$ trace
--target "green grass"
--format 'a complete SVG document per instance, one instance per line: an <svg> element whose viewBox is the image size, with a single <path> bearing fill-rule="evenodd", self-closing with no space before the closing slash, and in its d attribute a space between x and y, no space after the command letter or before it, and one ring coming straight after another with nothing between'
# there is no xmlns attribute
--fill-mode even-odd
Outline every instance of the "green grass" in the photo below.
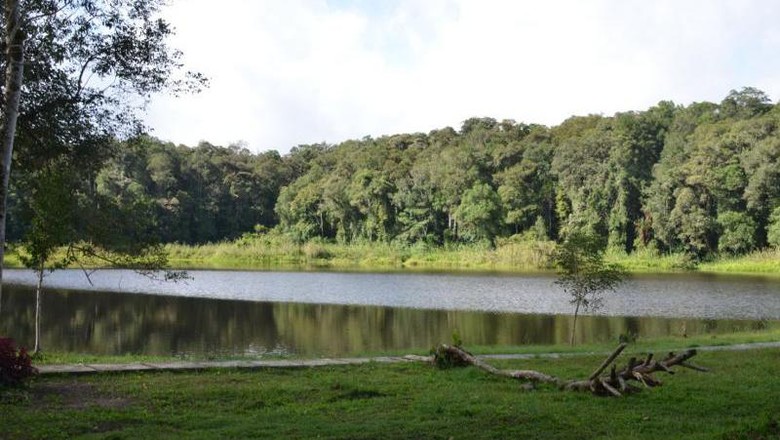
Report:
<svg viewBox="0 0 780 440"><path fill-rule="evenodd" d="M780 276L780 249L757 251L747 255L739 257L726 256L711 262L702 263L699 267L699 270L704 272L723 273L752 274L758 273L775 275Z"/></svg>
<svg viewBox="0 0 780 440"><path fill-rule="evenodd" d="M495 249L483 244L434 246L379 242L336 243L323 240L313 240L298 246L285 236L273 232L266 234L249 234L235 241L191 246L176 244L166 245L170 261L174 266L186 268L261 268L298 269L403 270L467 270L490 271L535 271L548 269L548 258L553 246L552 242L537 242L515 239L499 240Z"/></svg>
<svg viewBox="0 0 780 440"><path fill-rule="evenodd" d="M764 330L750 331L740 331L732 333L696 335L689 337L674 336L651 338L640 338L630 344L627 352L657 351L662 352L692 347L733 345L737 344L780 341L780 328L771 327ZM34 360L35 365L111 363L168 362L180 360L193 361L223 360L290 359L300 359L304 357L295 355L273 356L264 355L260 357L242 356L198 356L192 355L184 357L136 355L102 355L65 352L47 352ZM480 346L470 345L466 342L470 352L477 354L532 354L555 353L598 353L609 352L615 348L617 342L611 342L570 345L566 344L554 345L500 345ZM361 352L349 354L352 357L402 356L408 354L427 355L429 350L393 350L389 351Z"/></svg>
<svg viewBox="0 0 780 440"><path fill-rule="evenodd" d="M393 242L364 242L340 243L319 239L299 244L280 232L274 230L261 234L247 234L233 241L198 245L167 244L165 247L172 267L184 269L240 269L398 271L480 271L525 273L551 270L550 258L555 243L548 241L536 241L517 236L498 239L494 248L485 243L433 246L422 244L409 245ZM713 257L711 261L696 264L683 253L664 254L651 249L641 249L629 254L619 251L609 251L606 256L607 261L620 264L632 273L673 273L696 270L701 272L780 275L780 250L764 250L738 257L726 255ZM20 267L19 249L13 248L7 253L5 262L8 267ZM88 260L84 265L91 266Z"/></svg>
<svg viewBox="0 0 780 440"><path fill-rule="evenodd" d="M45 351L33 356L33 362L35 366L46 365L73 364L117 364L148 363L186 361L214 361L245 360L304 359L304 357L297 355L271 355L265 354L261 356L226 355L222 356L212 355L188 355L180 356L146 355L129 354L119 355L109 355L71 352L53 352ZM419 352L415 354L425 354Z"/></svg>
<svg viewBox="0 0 780 440"><path fill-rule="evenodd" d="M672 376L663 376L664 386L619 399L594 397L588 394L560 391L548 385L524 392L516 381L487 375L473 368L438 370L424 363L389 364L253 371L219 370L190 373L153 373L109 374L78 377L52 376L36 379L28 390L5 392L0 399L0 438L112 438L116 439L155 438L407 438L475 439L484 438L553 438L560 439L615 438L646 439L778 438L780 434L775 423L780 413L780 382L776 378L776 369L780 362L780 349L746 351L702 353L694 361L714 369L710 374L683 370ZM534 369L567 378L585 378L602 360L601 355L568 358L494 361L496 367Z"/></svg>
<svg viewBox="0 0 780 440"><path fill-rule="evenodd" d="M650 351L664 352L689 348L709 346L721 346L780 341L780 328L774 328L770 330L738 332L726 334L700 335L685 338L677 336L673 336L645 339L640 338L629 345L625 353L638 353ZM498 345L492 346L469 346L469 351L475 354L533 354L556 353L606 353L612 351L618 343L578 344L574 346L566 345L548 345L506 346Z"/></svg>
<svg viewBox="0 0 780 440"><path fill-rule="evenodd" d="M681 253L671 254L663 254L651 249L639 249L630 254L615 251L607 252L604 259L609 262L619 264L624 267L627 271L635 273L671 273L687 271L694 268L691 261L686 255Z"/></svg>
<svg viewBox="0 0 780 440"><path fill-rule="evenodd" d="M482 244L453 244L441 246L414 245L380 242L336 243L323 240L314 240L298 246L285 236L275 232L265 234L250 234L235 241L192 246L173 244L166 246L172 265L183 268L311 269L372 270L415 270L525 272L551 271L549 257L554 247L553 242L541 242L514 237L498 239L495 248ZM694 270L717 273L780 274L780 250L765 250L738 257L724 256L696 265L684 253L663 254L651 249L642 249L629 254L622 252L607 252L606 259L610 262L618 263L633 273L672 273Z"/></svg>
<svg viewBox="0 0 780 440"><path fill-rule="evenodd" d="M106 355L66 352L52 352L44 351L32 356L34 365L82 364L96 363L105 364L122 364L152 362L169 362L179 360L191 360L177 357L165 356L137 355L132 354L120 355Z"/></svg>

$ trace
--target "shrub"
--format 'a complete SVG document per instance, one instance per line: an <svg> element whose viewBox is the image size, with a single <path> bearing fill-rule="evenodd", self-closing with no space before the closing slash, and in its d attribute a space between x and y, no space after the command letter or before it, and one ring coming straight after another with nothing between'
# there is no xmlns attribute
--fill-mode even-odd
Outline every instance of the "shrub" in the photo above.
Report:
<svg viewBox="0 0 780 440"><path fill-rule="evenodd" d="M10 338L0 338L0 386L16 386L21 385L38 372L31 364L31 359L24 347L17 349L14 340Z"/></svg>
<svg viewBox="0 0 780 440"><path fill-rule="evenodd" d="M780 249L780 205L773 210L769 220L769 224L767 232L767 236L768 242L771 246L777 249Z"/></svg>
<svg viewBox="0 0 780 440"><path fill-rule="evenodd" d="M308 241L303 247L303 251L307 259L328 259L332 258L332 255L324 245L317 241Z"/></svg>
<svg viewBox="0 0 780 440"><path fill-rule="evenodd" d="M755 246L755 241L756 225L754 220L746 214L739 212L729 211L720 214L717 219L717 223L721 228L721 235L719 239L719 249L736 255L743 254L752 250Z"/></svg>

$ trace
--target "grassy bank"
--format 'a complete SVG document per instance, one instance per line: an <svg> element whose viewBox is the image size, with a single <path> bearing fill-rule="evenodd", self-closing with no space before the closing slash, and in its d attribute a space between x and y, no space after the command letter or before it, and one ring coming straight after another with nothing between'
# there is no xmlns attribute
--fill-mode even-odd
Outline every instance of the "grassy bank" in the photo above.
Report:
<svg viewBox="0 0 780 440"><path fill-rule="evenodd" d="M316 240L299 245L282 235L270 233L263 235L248 235L236 241L192 246L175 244L166 245L171 263L178 267L191 268L326 269L359 270L434 270L530 272L551 270L549 258L555 243L510 238L498 240L494 248L483 244L433 246L378 242L366 242L345 244ZM646 248L629 254L618 252L607 252L607 261L621 264L629 271L637 273L672 273L692 270L711 273L780 274L780 250L765 250L739 257L725 256L715 257L710 261L696 263L682 253L662 254Z"/></svg>
<svg viewBox="0 0 780 440"><path fill-rule="evenodd" d="M188 246L190 245L170 244L166 246L172 264L179 267L192 268L261 268L304 269L397 270L401 269L438 270L523 271L536 271L549 269L549 256L554 243L517 240L500 240L494 248L483 244L434 246L379 242L362 242L345 244L316 240L301 244L296 244L283 235L271 233L263 235L250 235L232 242Z"/></svg>
<svg viewBox="0 0 780 440"><path fill-rule="evenodd" d="M173 268L200 269L356 270L377 271L417 270L422 271L485 271L521 273L551 271L550 256L555 246L554 242L528 240L516 237L498 239L494 247L486 244L450 244L439 246L420 244L411 245L383 242L369 242L339 243L317 239L299 245L285 235L273 231L266 234L248 234L234 241L197 245L165 244ZM620 264L632 273L677 273L691 271L718 273L780 275L780 249L758 251L739 257L729 255L715 256L704 262L695 262L682 253L660 253L651 249L642 249L629 254L611 251L605 255L607 261ZM21 267L18 248L13 248L6 254L5 263L6 267ZM90 261L81 262L90 267ZM94 264L99 266L101 262L95 260Z"/></svg>
<svg viewBox="0 0 780 440"><path fill-rule="evenodd" d="M770 250L758 251L742 257L724 257L711 262L702 263L699 267L699 271L718 273L742 273L747 274L754 273L771 274L780 275L780 249Z"/></svg>
<svg viewBox="0 0 780 440"><path fill-rule="evenodd" d="M630 342L628 351L637 353L652 351L661 353L691 347L718 346L780 341L780 328L769 323L764 330L736 331L732 333L691 335L687 337L677 336L646 338L640 337ZM182 356L120 355L103 355L68 352L52 352L44 351L40 357L35 360L35 365L108 363L170 362L179 360L196 361L219 360L274 359L293 359L303 357L294 355L231 356L195 355ZM481 346L469 344L466 340L469 350L475 354L530 354L553 353L599 353L610 352L616 346L617 341L571 345L566 344L552 345L497 345ZM373 351L350 353L349 356L356 357L401 356L407 354L428 355L428 349L412 350ZM443 340L440 343L448 343L451 341Z"/></svg>
<svg viewBox="0 0 780 440"><path fill-rule="evenodd" d="M564 392L545 385L533 391L523 391L514 380L491 376L472 368L439 371L426 364L372 364L311 369L242 371L221 370L192 373L146 373L98 375L83 377L56 376L37 379L28 390L3 393L0 402L0 438L402 438L694 438L777 438L780 434L776 424L780 408L780 382L774 377L780 349L702 353L694 360L713 369L710 374L683 370L673 376L664 376L664 386L621 399L597 398L585 393ZM501 368L534 369L567 378L585 378L602 360L601 355L570 358L492 361Z"/></svg>

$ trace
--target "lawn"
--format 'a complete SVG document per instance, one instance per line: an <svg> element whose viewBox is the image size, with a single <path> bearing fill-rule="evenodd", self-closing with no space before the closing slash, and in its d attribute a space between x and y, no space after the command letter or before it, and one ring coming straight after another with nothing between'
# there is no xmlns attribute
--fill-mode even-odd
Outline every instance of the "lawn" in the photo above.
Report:
<svg viewBox="0 0 780 440"><path fill-rule="evenodd" d="M222 370L182 373L167 372L81 376L50 376L37 378L27 390L5 390L0 399L0 438L402 438L472 439L477 438L678 438L695 439L780 438L776 423L780 415L780 381L775 377L780 360L780 349L760 349L737 352L703 352L693 360L714 370L708 374L683 369L673 376L663 375L664 385L619 399L596 397L589 394L561 391L549 385L528 392L517 381L492 376L473 368L439 370L422 363L388 364L246 371ZM554 359L490 361L501 368L535 369L566 378L584 378L602 361L602 356L580 356Z"/></svg>

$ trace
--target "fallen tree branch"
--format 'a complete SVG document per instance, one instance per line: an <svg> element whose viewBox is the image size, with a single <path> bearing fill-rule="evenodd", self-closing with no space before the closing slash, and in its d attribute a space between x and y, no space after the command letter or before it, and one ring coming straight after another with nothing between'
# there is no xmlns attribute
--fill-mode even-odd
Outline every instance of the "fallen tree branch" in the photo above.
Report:
<svg viewBox="0 0 780 440"><path fill-rule="evenodd" d="M621 343L613 353L602 363L600 367L596 370L589 376L588 380L592 380L598 377L603 371L605 369L618 357L627 346L627 343Z"/></svg>
<svg viewBox="0 0 780 440"><path fill-rule="evenodd" d="M559 378L536 371L530 370L501 370L485 362L459 347L442 344L437 349L434 355L434 362L441 366L459 366L472 365L489 373L502 376L534 382L542 382L558 384Z"/></svg>
<svg viewBox="0 0 780 440"><path fill-rule="evenodd" d="M640 388L634 386L629 382L634 381L642 383L644 387L649 388L661 385L661 381L652 375L659 371L674 375L672 367L679 366L703 372L710 371L705 368L686 362L697 354L696 350L690 349L678 354L671 353L661 361L653 360L653 354L648 354L644 361L638 363L635 357L630 358L626 366L620 370L613 362L626 348L627 344L620 344L586 380L565 380L535 370L505 370L494 367L458 346L453 346L441 344L434 350L433 359L434 364L442 368L472 365L491 374L537 383L551 383L562 389L574 391L589 391L597 395L620 397L626 393L639 392ZM601 375L611 365L609 374Z"/></svg>

